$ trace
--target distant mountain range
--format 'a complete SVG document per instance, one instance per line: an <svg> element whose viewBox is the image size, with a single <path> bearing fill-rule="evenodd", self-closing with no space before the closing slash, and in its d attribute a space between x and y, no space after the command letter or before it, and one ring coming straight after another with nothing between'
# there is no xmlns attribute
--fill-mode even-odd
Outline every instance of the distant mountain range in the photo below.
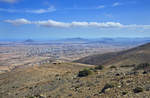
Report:
<svg viewBox="0 0 150 98"><path fill-rule="evenodd" d="M45 43L49 44L50 43L55 43L53 44L58 43L80 43L91 44L95 44L95 43L99 44L103 44L116 45L139 45L143 44L148 43L150 42L150 38L98 38L94 39L82 38L78 37L80 38L73 38L59 39L55 40L43 41L37 41L32 39L28 39L24 41L23 42L23 43L30 44L36 44L34 43L38 44Z"/></svg>
<svg viewBox="0 0 150 98"><path fill-rule="evenodd" d="M132 44L141 43L150 42L150 38L102 38L92 39L78 38L70 38L66 39L56 40L58 42L78 42L82 43L80 42L89 43L101 43L110 44L115 43L113 44L119 43L117 44L121 43L125 44L132 43Z"/></svg>
<svg viewBox="0 0 150 98"><path fill-rule="evenodd" d="M127 44L131 45L142 44L150 42L150 38L99 38L101 39L97 39L93 41L89 42L90 43L100 43L107 44L111 44L114 45L112 44L119 45L129 45Z"/></svg>

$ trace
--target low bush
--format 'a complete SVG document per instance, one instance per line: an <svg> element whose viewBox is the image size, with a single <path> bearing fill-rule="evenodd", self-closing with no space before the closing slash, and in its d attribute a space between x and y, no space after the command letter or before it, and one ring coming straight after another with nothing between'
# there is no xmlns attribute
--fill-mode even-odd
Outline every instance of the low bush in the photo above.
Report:
<svg viewBox="0 0 150 98"><path fill-rule="evenodd" d="M81 71L79 71L78 76L79 77L83 77L93 74L93 71L90 69L87 68Z"/></svg>
<svg viewBox="0 0 150 98"><path fill-rule="evenodd" d="M94 68L97 70L102 70L104 67L105 66L99 65Z"/></svg>
<svg viewBox="0 0 150 98"><path fill-rule="evenodd" d="M114 69L112 68L117 68L117 67L112 65L112 66L109 67L111 68Z"/></svg>

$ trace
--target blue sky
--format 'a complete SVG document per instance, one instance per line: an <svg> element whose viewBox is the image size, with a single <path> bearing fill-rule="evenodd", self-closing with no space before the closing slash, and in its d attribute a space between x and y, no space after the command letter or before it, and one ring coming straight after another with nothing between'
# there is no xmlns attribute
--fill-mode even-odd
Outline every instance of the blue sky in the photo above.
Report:
<svg viewBox="0 0 150 98"><path fill-rule="evenodd" d="M68 38L79 37L88 38L111 37L150 37L150 18L149 20L150 14L150 0L0 0L0 39L26 39L30 38L37 39L45 39L64 38Z"/></svg>

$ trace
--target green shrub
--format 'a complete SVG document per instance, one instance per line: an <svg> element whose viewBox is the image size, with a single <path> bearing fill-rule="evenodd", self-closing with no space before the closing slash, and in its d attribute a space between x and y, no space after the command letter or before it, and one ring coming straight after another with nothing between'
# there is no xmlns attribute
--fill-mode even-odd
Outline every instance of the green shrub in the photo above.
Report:
<svg viewBox="0 0 150 98"><path fill-rule="evenodd" d="M102 70L104 67L105 66L99 65L94 68L97 70Z"/></svg>
<svg viewBox="0 0 150 98"><path fill-rule="evenodd" d="M93 71L89 69L85 68L87 69L85 69L81 71L79 71L78 76L79 77L83 77L93 74Z"/></svg>
<svg viewBox="0 0 150 98"><path fill-rule="evenodd" d="M137 88L133 89L133 92L136 93L143 92L143 88L139 87L135 87Z"/></svg>

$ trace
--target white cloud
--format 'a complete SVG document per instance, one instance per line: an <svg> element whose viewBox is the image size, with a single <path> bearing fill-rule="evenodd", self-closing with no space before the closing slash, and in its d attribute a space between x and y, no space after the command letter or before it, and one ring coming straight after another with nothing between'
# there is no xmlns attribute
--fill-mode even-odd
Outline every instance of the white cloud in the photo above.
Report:
<svg viewBox="0 0 150 98"><path fill-rule="evenodd" d="M74 22L70 23L70 26L77 27L77 26L80 27L94 27L107 28L118 27L122 27L123 25L119 23L115 22L107 22L103 23L95 22Z"/></svg>
<svg viewBox="0 0 150 98"><path fill-rule="evenodd" d="M113 5L113 7L120 6L122 4L118 2L114 2L116 3L113 3L112 7Z"/></svg>
<svg viewBox="0 0 150 98"><path fill-rule="evenodd" d="M95 26L103 28L113 28L114 27L119 28L123 27L123 25L117 22L108 22L102 23L94 22L90 22L89 25L91 26Z"/></svg>
<svg viewBox="0 0 150 98"><path fill-rule="evenodd" d="M119 23L115 22L107 22L103 23L93 22L70 22L72 23L59 22L51 20L46 20L48 21L41 21L33 22L33 23L41 26L50 27L94 27L105 28L109 28L118 27L116 28L121 27L123 26L123 25Z"/></svg>
<svg viewBox="0 0 150 98"><path fill-rule="evenodd" d="M118 22L76 22L76 21L68 23L64 22L55 21L53 20L37 21L30 21L23 18L19 19L13 20L5 20L4 22L10 23L14 25L18 25L29 24L33 24L46 27L54 27L61 28L59 27L64 28L79 27L90 27L105 28L137 28L150 29L150 25L138 25L134 24L124 25Z"/></svg>
<svg viewBox="0 0 150 98"><path fill-rule="evenodd" d="M19 19L13 20L5 20L4 22L10 23L14 25L18 25L27 24L31 24L31 21L29 21L23 18Z"/></svg>
<svg viewBox="0 0 150 98"><path fill-rule="evenodd" d="M69 27L69 23L57 22L58 21L48 20L46 21L34 21L33 23L41 26L50 27Z"/></svg>
<svg viewBox="0 0 150 98"><path fill-rule="evenodd" d="M15 13L29 13L40 14L47 13L51 12L56 11L56 10L54 6L50 6L49 8L45 9L37 9L31 10L33 9L29 10L25 10L13 9L8 9L0 8L0 11L4 12Z"/></svg>
<svg viewBox="0 0 150 98"><path fill-rule="evenodd" d="M24 12L30 13L34 13L39 14L51 12L55 11L57 10L53 7L55 6L52 6L47 9L43 9L31 10L27 10Z"/></svg>
<svg viewBox="0 0 150 98"><path fill-rule="evenodd" d="M0 0L0 2L11 3L15 3L19 0Z"/></svg>
<svg viewBox="0 0 150 98"><path fill-rule="evenodd" d="M77 27L75 26L84 27L89 26L89 23L87 22L73 22L69 24L71 25L69 26Z"/></svg>
<svg viewBox="0 0 150 98"><path fill-rule="evenodd" d="M96 8L99 9L105 8L105 5L101 5Z"/></svg>

